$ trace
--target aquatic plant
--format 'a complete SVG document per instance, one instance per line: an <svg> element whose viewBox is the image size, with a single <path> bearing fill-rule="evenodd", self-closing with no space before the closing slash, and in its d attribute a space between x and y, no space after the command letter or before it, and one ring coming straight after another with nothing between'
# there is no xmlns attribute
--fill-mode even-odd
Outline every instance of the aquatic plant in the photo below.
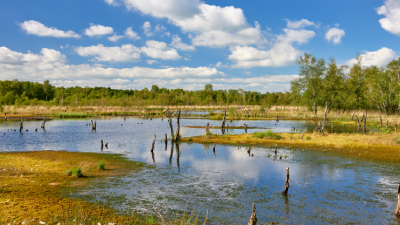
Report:
<svg viewBox="0 0 400 225"><path fill-rule="evenodd" d="M288 156L286 153L284 156L285 160Z"/></svg>
<svg viewBox="0 0 400 225"><path fill-rule="evenodd" d="M98 165L98 169L103 170L105 170L105 165L104 161L100 161Z"/></svg>

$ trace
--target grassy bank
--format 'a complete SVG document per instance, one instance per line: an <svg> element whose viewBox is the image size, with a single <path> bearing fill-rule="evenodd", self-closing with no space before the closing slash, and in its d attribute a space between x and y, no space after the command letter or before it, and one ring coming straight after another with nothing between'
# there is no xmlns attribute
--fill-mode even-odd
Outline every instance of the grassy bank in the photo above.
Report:
<svg viewBox="0 0 400 225"><path fill-rule="evenodd" d="M77 188L82 188L90 182L96 179L106 179L141 170L145 164L130 161L120 155L89 153L83 153L59 151L40 151L36 152L1 153L0 154L0 224L14 223L19 224L40 224L44 222L48 224L107 224L111 223L120 224L161 224L161 218L150 215L145 217L134 214L130 215L120 215L105 206L60 196L61 192L70 192ZM177 219L171 220L168 224L197 224L197 218L193 215L185 215Z"/></svg>
<svg viewBox="0 0 400 225"><path fill-rule="evenodd" d="M257 145L267 147L273 147L277 145L281 147L287 147L301 149L310 149L333 152L346 156L370 160L387 162L400 163L400 133L389 133L369 134L365 135L361 134L326 134L323 136L318 133L303 133L305 134L299 133L294 134L288 133L282 133L276 134L269 131L264 132L259 132L252 134L228 135L224 135L210 134L206 136L192 137L184 138L181 140L186 142L205 143L231 144L246 145Z"/></svg>

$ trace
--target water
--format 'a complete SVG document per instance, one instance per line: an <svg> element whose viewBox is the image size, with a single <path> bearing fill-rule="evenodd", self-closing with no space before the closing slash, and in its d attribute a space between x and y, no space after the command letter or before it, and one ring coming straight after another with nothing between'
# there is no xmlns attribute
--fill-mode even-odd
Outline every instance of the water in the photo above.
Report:
<svg viewBox="0 0 400 225"><path fill-rule="evenodd" d="M201 217L205 217L207 209L210 224L247 224L251 214L252 202L256 203L259 224L268 224L273 221L285 224L324 224L328 223L341 224L348 223L371 224L397 224L394 212L396 205L396 193L399 180L397 173L399 166L378 164L339 157L326 152L297 149L295 150L280 148L277 155L288 156L280 160L273 160L273 149L257 147L251 150L252 158L247 153L247 146L229 145L217 145L215 155L210 145L183 143L178 146L179 150L169 143L165 150L165 144L160 142L165 133L170 134L168 122L160 119L144 120L133 118L124 119L112 117L97 121L97 132L91 132L91 128L85 125L88 120L52 120L47 122L45 132L40 127L41 121L24 121L24 133L7 130L19 128L17 121L0 125L0 151L49 150L58 150L100 152L100 138L109 143L109 147L102 152L121 153L133 160L145 162L154 166L121 178L97 181L74 195L93 201L102 201L123 213L137 212L142 213L154 213L152 209L153 205L167 216L172 217L184 211L199 213ZM275 121L250 121L250 126L265 127L281 132L291 131L294 123L299 130L314 126L303 121L281 121L275 126ZM211 126L219 126L222 121L212 121L201 119L181 120L181 126L190 125L198 125L205 126L208 121ZM205 129L182 128L182 137L203 134ZM281 195L285 185L286 167L290 167L290 182L289 195L285 197ZM154 134L158 135L154 151L154 162L150 150ZM241 125L245 121L234 121L231 126ZM231 130L240 134L243 130Z"/></svg>

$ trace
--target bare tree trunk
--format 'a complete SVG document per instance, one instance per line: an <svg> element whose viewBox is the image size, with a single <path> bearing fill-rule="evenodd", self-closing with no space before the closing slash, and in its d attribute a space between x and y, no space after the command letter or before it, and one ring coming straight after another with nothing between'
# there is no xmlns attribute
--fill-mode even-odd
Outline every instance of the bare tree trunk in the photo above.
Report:
<svg viewBox="0 0 400 225"><path fill-rule="evenodd" d="M21 117L21 119L19 131L21 132L23 128L23 117Z"/></svg>
<svg viewBox="0 0 400 225"><path fill-rule="evenodd" d="M380 115L380 124L381 130L383 128L382 123L382 119Z"/></svg>
<svg viewBox="0 0 400 225"><path fill-rule="evenodd" d="M322 130L322 135L324 135L325 127L326 123L327 111L328 106L327 108L327 101L325 107L325 112L323 125Z"/></svg>
<svg viewBox="0 0 400 225"><path fill-rule="evenodd" d="M386 129L388 129L388 120L386 124Z"/></svg>
<svg viewBox="0 0 400 225"><path fill-rule="evenodd" d="M181 110L178 110L177 123L177 128L175 137L175 141L179 141L180 139L180 118Z"/></svg>
<svg viewBox="0 0 400 225"><path fill-rule="evenodd" d="M172 123L172 118L170 115L169 119L169 123L171 131L171 145L174 141L174 135Z"/></svg>
<svg viewBox="0 0 400 225"><path fill-rule="evenodd" d="M358 124L358 127L361 127L361 125L359 121L357 114L356 116L356 120Z"/></svg>
<svg viewBox="0 0 400 225"><path fill-rule="evenodd" d="M47 120L47 118L46 113L44 119L44 120L41 126L41 128L45 129L45 124Z"/></svg>
<svg viewBox="0 0 400 225"><path fill-rule="evenodd" d="M396 216L400 216L400 184L398 188L397 200L398 202L397 203L397 207L395 213Z"/></svg>
<svg viewBox="0 0 400 225"><path fill-rule="evenodd" d="M225 110L222 123L221 125L221 129L224 129L225 125L226 111L227 110Z"/></svg>
<svg viewBox="0 0 400 225"><path fill-rule="evenodd" d="M152 153L154 149L155 139L156 141L156 136L154 133L154 138L152 144L151 151Z"/></svg>
<svg viewBox="0 0 400 225"><path fill-rule="evenodd" d="M256 225L257 220L256 215L256 208L255 203L253 203L252 210L252 214L248 223L248 225Z"/></svg>
<svg viewBox="0 0 400 225"><path fill-rule="evenodd" d="M283 195L287 195L289 187L289 167L286 168L287 177L285 185L285 190L283 191L282 192Z"/></svg>

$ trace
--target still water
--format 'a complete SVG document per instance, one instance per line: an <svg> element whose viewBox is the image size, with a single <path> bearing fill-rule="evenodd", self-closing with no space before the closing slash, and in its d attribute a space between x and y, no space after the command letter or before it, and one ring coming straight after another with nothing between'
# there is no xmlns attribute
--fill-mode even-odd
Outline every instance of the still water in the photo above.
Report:
<svg viewBox="0 0 400 225"><path fill-rule="evenodd" d="M18 122L11 121L7 124L0 124L0 151L60 150L94 152L100 152L100 138L109 143L109 147L102 152L120 153L133 160L147 163L151 166L139 172L123 177L94 183L74 195L93 201L101 201L123 213L130 213L134 211L141 213L155 213L151 210L154 205L160 211L171 217L184 211L197 213L204 218L208 211L209 224L246 224L251 214L252 202L256 203L259 224L266 224L275 221L284 224L342 224L346 223L367 224L398 224L395 215L397 186L400 180L398 176L399 166L390 164L386 165L339 157L326 152L298 149L278 148L277 156L282 155L283 159L274 160L274 150L266 146L250 150L254 157L248 157L247 146L229 145L217 145L214 153L211 145L182 143L178 146L172 146L168 143L167 150L161 141L166 133L170 136L168 121L159 119L148 120L112 117L97 120L97 132L92 132L90 127L85 125L89 119L63 120L51 120L46 123L46 131L40 130L41 121L24 121L24 132L20 133L8 130L18 128ZM276 132L293 132L293 125L299 131L312 130L315 125L300 121L281 121L275 125L275 121L246 121L251 126L269 128ZM211 126L219 126L222 121L212 121L205 119L182 119L181 125L205 126L209 122ZM280 195L285 185L286 167L290 167L290 185L288 197ZM203 134L205 129L182 128L182 136L191 136ZM153 158L149 150L155 133L157 137ZM229 126L242 126L244 121L233 121ZM242 133L244 130L230 130L229 133ZM222 131L213 129L213 134ZM253 132L259 129L247 130ZM174 126L177 120L173 119ZM34 128L39 128L35 133Z"/></svg>

